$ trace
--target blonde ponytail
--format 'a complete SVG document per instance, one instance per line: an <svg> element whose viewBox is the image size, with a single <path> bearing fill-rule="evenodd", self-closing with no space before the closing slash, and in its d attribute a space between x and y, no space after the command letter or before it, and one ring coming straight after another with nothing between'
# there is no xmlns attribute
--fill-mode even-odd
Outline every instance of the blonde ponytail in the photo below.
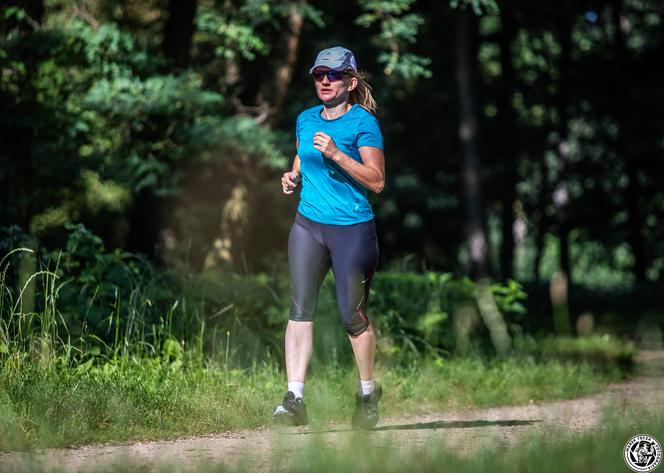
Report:
<svg viewBox="0 0 664 473"><path fill-rule="evenodd" d="M376 115L378 107L376 102L372 94L372 88L366 80L366 74L363 72L357 72L350 70L344 71L358 80L358 84L356 88L351 91L349 97L349 103L354 104L356 103L372 114Z"/></svg>

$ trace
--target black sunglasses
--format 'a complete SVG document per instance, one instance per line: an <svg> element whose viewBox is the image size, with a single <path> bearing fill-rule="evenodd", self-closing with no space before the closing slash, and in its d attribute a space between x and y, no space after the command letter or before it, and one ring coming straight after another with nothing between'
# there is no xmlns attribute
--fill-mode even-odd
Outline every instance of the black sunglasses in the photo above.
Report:
<svg viewBox="0 0 664 473"><path fill-rule="evenodd" d="M330 70L324 71L315 71L312 73L314 80L318 82L322 81L325 76L331 82L339 81L344 77L345 73L344 71Z"/></svg>

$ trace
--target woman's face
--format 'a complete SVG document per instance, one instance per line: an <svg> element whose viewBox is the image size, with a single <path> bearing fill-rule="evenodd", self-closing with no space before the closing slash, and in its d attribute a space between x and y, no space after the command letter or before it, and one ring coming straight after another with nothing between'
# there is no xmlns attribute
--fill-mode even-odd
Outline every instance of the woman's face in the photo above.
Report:
<svg viewBox="0 0 664 473"><path fill-rule="evenodd" d="M347 74L342 74L337 71L331 71L326 67L318 67L313 71L314 82L319 99L327 105L336 105L347 101L349 93L357 86L357 79ZM323 74L321 73L329 72L329 74Z"/></svg>

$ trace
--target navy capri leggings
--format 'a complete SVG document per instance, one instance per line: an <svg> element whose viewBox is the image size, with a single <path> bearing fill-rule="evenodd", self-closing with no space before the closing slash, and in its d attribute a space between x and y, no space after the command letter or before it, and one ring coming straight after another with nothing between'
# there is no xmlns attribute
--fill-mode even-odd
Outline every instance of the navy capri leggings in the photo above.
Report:
<svg viewBox="0 0 664 473"><path fill-rule="evenodd" d="M319 223L306 218L298 211L289 234L288 245L288 253L291 282L291 298L290 319L297 321L312 321L316 310L319 291L322 283L330 267L333 271L340 314L346 331L352 336L360 335L369 327L369 319L365 311L370 288L370 284L378 263L378 245L374 219L353 225L340 225Z"/></svg>

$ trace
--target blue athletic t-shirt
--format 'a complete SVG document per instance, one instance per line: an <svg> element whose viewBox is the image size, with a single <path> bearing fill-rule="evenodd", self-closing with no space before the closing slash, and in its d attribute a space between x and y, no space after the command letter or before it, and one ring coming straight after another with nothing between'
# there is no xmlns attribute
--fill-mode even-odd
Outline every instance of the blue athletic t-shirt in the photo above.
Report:
<svg viewBox="0 0 664 473"><path fill-rule="evenodd" d="M383 137L376 117L356 103L349 111L337 118L328 120L321 116L323 105L316 106L303 111L297 118L296 129L296 136L299 141L298 154L300 161L301 180L302 186L298 211L309 219L320 223L346 225L364 222L373 218L374 214L367 197L367 189L353 178L333 160L324 157L322 153L313 147L313 137L316 132L323 132L330 136L341 151L358 162L362 162L358 147L369 146L383 149Z"/></svg>

